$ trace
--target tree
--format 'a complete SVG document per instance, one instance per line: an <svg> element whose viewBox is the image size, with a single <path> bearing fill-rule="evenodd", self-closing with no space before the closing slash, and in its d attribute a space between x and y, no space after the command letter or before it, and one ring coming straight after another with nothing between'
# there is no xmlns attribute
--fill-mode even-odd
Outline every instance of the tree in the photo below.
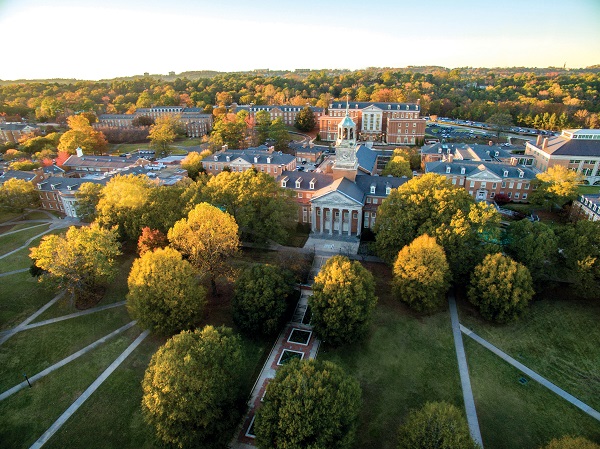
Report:
<svg viewBox="0 0 600 449"><path fill-rule="evenodd" d="M583 437L571 436L562 436L564 437L552 439L547 445L539 449L600 449L600 445L597 444Z"/></svg>
<svg viewBox="0 0 600 449"><path fill-rule="evenodd" d="M137 246L139 255L142 256L148 251L152 251L159 248L163 248L168 245L168 240L165 234L159 230L153 229L147 226L142 229L142 232L138 240Z"/></svg>
<svg viewBox="0 0 600 449"><path fill-rule="evenodd" d="M164 335L171 335L182 330L188 330L198 323L201 317L205 303L206 291L196 282L194 270L190 263L182 258L181 253L169 247L146 252L140 258L135 260L128 278L129 292L127 296L127 308L131 317L137 320L140 326Z"/></svg>
<svg viewBox="0 0 600 449"><path fill-rule="evenodd" d="M163 157L171 153L169 145L176 139L179 133L181 133L182 125L179 116L166 115L156 119L155 124L151 126L148 138L151 142L151 146L157 150L157 154Z"/></svg>
<svg viewBox="0 0 600 449"><path fill-rule="evenodd" d="M260 145L264 144L269 137L269 132L272 121L271 122L271 117L269 112L265 110L261 110L255 113L255 143L256 145Z"/></svg>
<svg viewBox="0 0 600 449"><path fill-rule="evenodd" d="M81 148L85 154L101 154L105 152L108 144L103 133L94 130L85 116L81 115L72 115L67 120L70 130L64 133L60 138L57 150L66 152L74 155L77 148Z"/></svg>
<svg viewBox="0 0 600 449"><path fill-rule="evenodd" d="M356 341L367 332L371 316L377 302L374 279L371 273L356 261L351 262L347 257L337 255L329 259L315 278L313 289L313 295L309 299L309 303L312 313L312 324L317 335L323 340L332 345L339 345Z"/></svg>
<svg viewBox="0 0 600 449"><path fill-rule="evenodd" d="M309 106L305 106L296 116L294 124L295 128L301 131L311 131L315 128L316 124L316 120L314 114L312 110Z"/></svg>
<svg viewBox="0 0 600 449"><path fill-rule="evenodd" d="M600 223L586 220L580 220L561 229L559 237L562 259L568 271L568 276L570 280L574 282L577 294L584 297L598 297L598 290L600 286Z"/></svg>
<svg viewBox="0 0 600 449"><path fill-rule="evenodd" d="M188 179L184 179L173 185L165 185L150 188L145 206L141 213L140 226L147 226L160 231L165 234L172 228L175 223L186 215L186 200L185 193L192 181Z"/></svg>
<svg viewBox="0 0 600 449"><path fill-rule="evenodd" d="M468 291L468 297L470 302L478 307L483 317L489 320L501 323L517 320L526 309L534 293L531 276L528 269L523 265L502 254L498 253L493 255L487 255L481 264L476 267L472 275Z"/></svg>
<svg viewBox="0 0 600 449"><path fill-rule="evenodd" d="M279 186L273 177L255 170L247 170L241 173L237 172L223 172L209 179L203 191L203 195L211 204L223 208L234 217L240 228L248 237L248 239L259 242L271 240L284 244L290 230L296 222L297 207L290 195L286 190Z"/></svg>
<svg viewBox="0 0 600 449"><path fill-rule="evenodd" d="M155 120L152 117L144 115L142 115L135 117L132 121L132 126L137 127L149 127L155 124Z"/></svg>
<svg viewBox="0 0 600 449"><path fill-rule="evenodd" d="M211 133L209 141L212 148L216 150L220 150L222 146L227 145L230 149L237 148L243 148L247 130L247 125L245 120L246 116L239 113L237 114L225 114L216 118Z"/></svg>
<svg viewBox="0 0 600 449"><path fill-rule="evenodd" d="M412 178L412 170L409 161L402 156L393 156L386 165L381 174L382 176L386 176L390 175L396 177L403 177Z"/></svg>
<svg viewBox="0 0 600 449"><path fill-rule="evenodd" d="M459 409L455 406L445 402L428 402L420 409L411 411L406 420L399 430L398 449L429 449L433 448L446 449L475 449L479 447L471 438L466 420Z"/></svg>
<svg viewBox="0 0 600 449"><path fill-rule="evenodd" d="M487 119L486 123L491 124L493 129L497 131L497 136L500 137L500 132L508 129L513 125L513 120L511 114L503 112L498 112L493 114Z"/></svg>
<svg viewBox="0 0 600 449"><path fill-rule="evenodd" d="M202 160L212 154L209 150L206 150L201 153L195 152L189 152L186 157L182 160L181 165L183 169L187 170L189 176L192 180L196 180L199 174L204 171L202 163Z"/></svg>
<svg viewBox="0 0 600 449"><path fill-rule="evenodd" d="M291 139L289 134L283 122L280 118L276 118L271 124L269 130L269 138L273 140L275 149L281 151L289 149L289 143Z"/></svg>
<svg viewBox="0 0 600 449"><path fill-rule="evenodd" d="M38 206L40 202L39 194L35 189L32 183L24 180L14 178L10 178L1 185L0 186L0 209L10 210L19 212L23 212L27 208L34 208Z"/></svg>
<svg viewBox="0 0 600 449"><path fill-rule="evenodd" d="M578 191L577 187L583 180L582 175L576 172L572 171L561 165L556 165L548 168L547 172L543 172L536 175L536 179L532 183L534 190L529 198L531 202L548 208L550 211L555 204L560 207L569 201L576 199L578 195Z"/></svg>
<svg viewBox="0 0 600 449"><path fill-rule="evenodd" d="M509 223L506 233L506 238L507 242L505 248L507 254L517 261L525 265L529 270L536 285L540 287L549 279L556 274L555 269L557 263L558 251L558 239L552 229L542 222L537 222L533 223L527 219Z"/></svg>
<svg viewBox="0 0 600 449"><path fill-rule="evenodd" d="M443 248L437 244L435 239L425 234L414 240L411 244L404 247L399 253L394 265L394 277L393 284L395 296L418 311L432 311L438 309L444 302L444 296L449 287L450 274L449 268Z"/></svg>
<svg viewBox="0 0 600 449"><path fill-rule="evenodd" d="M83 221L88 223L94 221L96 217L96 209L101 197L104 186L96 183L86 182L87 183L82 183L75 193L75 209L77 217Z"/></svg>
<svg viewBox="0 0 600 449"><path fill-rule="evenodd" d="M22 161L15 161L10 163L8 169L8 170L19 171L33 171L33 170L41 167L40 163L31 161L32 160L26 160Z"/></svg>
<svg viewBox="0 0 600 449"><path fill-rule="evenodd" d="M126 176L119 175L110 179L102 191L101 197L96 208L97 214L96 221L101 225L108 228L117 227L120 236L136 241L141 233L142 223L141 217L149 200L150 191L152 187L148 178L144 175L135 175L131 174Z"/></svg>
<svg viewBox="0 0 600 449"><path fill-rule="evenodd" d="M168 238L172 246L184 254L201 274L206 274L210 279L213 294L216 294L216 278L230 273L229 259L237 254L240 243L238 236L238 226L232 216L207 203L201 203L189 212L188 217L180 220L168 231Z"/></svg>
<svg viewBox="0 0 600 449"><path fill-rule="evenodd" d="M118 243L116 229L105 229L94 224L79 228L71 226L64 235L48 235L43 238L39 246L31 249L30 256L36 266L47 272L39 279L43 281L49 281L58 287L67 290L80 306L90 299L97 299L103 287L109 283L117 273L116 258L121 254Z"/></svg>
<svg viewBox="0 0 600 449"><path fill-rule="evenodd" d="M287 300L293 292L294 282L290 272L271 265L260 265L256 264L249 267L240 274L236 281L234 294L232 302L234 322L249 336L260 335L268 336L279 330L283 317L288 305Z"/></svg>
<svg viewBox="0 0 600 449"><path fill-rule="evenodd" d="M203 330L185 331L172 337L154 354L146 371L142 383L143 394L142 409L144 419L155 428L158 438L164 442L181 448L190 447L216 448L225 447L231 431L238 421L243 400L241 396L241 367L244 363L239 337L233 335L229 328L206 326Z"/></svg>
<svg viewBox="0 0 600 449"><path fill-rule="evenodd" d="M356 424L361 405L361 391L358 382L333 363L313 360L293 360L280 368L276 373L275 378L269 382L262 406L257 410L255 423L256 443L260 449L282 448L295 449L313 448L348 449L354 446L355 440Z"/></svg>
<svg viewBox="0 0 600 449"><path fill-rule="evenodd" d="M394 149L393 156L400 156L409 161L411 170L419 170L421 167L421 156L418 148L414 147L407 147L403 148L398 148Z"/></svg>

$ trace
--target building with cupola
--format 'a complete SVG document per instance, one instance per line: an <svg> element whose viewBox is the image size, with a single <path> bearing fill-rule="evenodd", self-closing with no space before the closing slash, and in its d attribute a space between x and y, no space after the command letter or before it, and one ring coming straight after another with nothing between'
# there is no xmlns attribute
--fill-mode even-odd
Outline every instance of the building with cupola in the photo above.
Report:
<svg viewBox="0 0 600 449"><path fill-rule="evenodd" d="M298 221L310 227L312 235L335 236L360 236L363 230L374 226L378 207L391 191L406 182L408 178L385 177L376 175L377 151L358 142L357 123L352 119L348 105L343 118L338 121L335 137L335 159L330 173L322 173L291 171L284 171L278 179L281 187L292 191L298 205Z"/></svg>

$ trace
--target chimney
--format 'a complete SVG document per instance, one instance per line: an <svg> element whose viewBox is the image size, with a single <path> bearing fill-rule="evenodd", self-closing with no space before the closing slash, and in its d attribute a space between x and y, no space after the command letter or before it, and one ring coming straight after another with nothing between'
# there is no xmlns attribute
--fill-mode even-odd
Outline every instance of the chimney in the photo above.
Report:
<svg viewBox="0 0 600 449"><path fill-rule="evenodd" d="M493 141L490 140L488 143L489 146L493 146Z"/></svg>
<svg viewBox="0 0 600 449"><path fill-rule="evenodd" d="M544 138L542 144L542 150L545 150L547 148L548 144L548 138Z"/></svg>
<svg viewBox="0 0 600 449"><path fill-rule="evenodd" d="M83 152L81 148L79 147L77 147L76 150L76 154L78 157L82 157L83 156Z"/></svg>
<svg viewBox="0 0 600 449"><path fill-rule="evenodd" d="M538 133L536 140L536 147L540 148L542 141L542 136L539 134Z"/></svg>
<svg viewBox="0 0 600 449"><path fill-rule="evenodd" d="M314 143L311 141L310 140L309 146L310 148L314 148Z"/></svg>
<svg viewBox="0 0 600 449"><path fill-rule="evenodd" d="M228 145L223 145L221 149L223 151L227 151L228 149Z"/></svg>
<svg viewBox="0 0 600 449"><path fill-rule="evenodd" d="M416 104L419 105L420 105L420 98L418 99L417 100Z"/></svg>
<svg viewBox="0 0 600 449"><path fill-rule="evenodd" d="M274 148L275 150L274 146L270 146L268 149L269 154L270 153L274 152Z"/></svg>
<svg viewBox="0 0 600 449"><path fill-rule="evenodd" d="M453 161L454 156L451 154L449 154L448 157L448 162L450 163L454 162Z"/></svg>

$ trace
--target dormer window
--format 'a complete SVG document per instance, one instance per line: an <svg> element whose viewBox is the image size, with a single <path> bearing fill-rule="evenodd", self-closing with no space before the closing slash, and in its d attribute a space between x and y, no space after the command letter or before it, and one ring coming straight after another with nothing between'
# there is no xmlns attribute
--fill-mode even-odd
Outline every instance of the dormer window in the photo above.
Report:
<svg viewBox="0 0 600 449"><path fill-rule="evenodd" d="M391 186L388 184L386 187L386 195L389 195L391 192Z"/></svg>
<svg viewBox="0 0 600 449"><path fill-rule="evenodd" d="M214 161L218 161L218 156L216 155L214 155Z"/></svg>
<svg viewBox="0 0 600 449"><path fill-rule="evenodd" d="M504 170L503 175L503 177L508 177L508 170Z"/></svg>
<svg viewBox="0 0 600 449"><path fill-rule="evenodd" d="M524 172L521 170L519 170L519 178L523 178L524 176Z"/></svg>
<svg viewBox="0 0 600 449"><path fill-rule="evenodd" d="M376 187L373 183L370 187L370 192L371 194L375 194L376 188Z"/></svg>
<svg viewBox="0 0 600 449"><path fill-rule="evenodd" d="M296 188L300 188L301 186L302 178L297 178L295 182L295 186Z"/></svg>
<svg viewBox="0 0 600 449"><path fill-rule="evenodd" d="M451 168L450 166L446 166L446 172L447 174L451 173Z"/></svg>
<svg viewBox="0 0 600 449"><path fill-rule="evenodd" d="M272 159L269 155L267 158L267 162L268 164L271 163L271 159Z"/></svg>
<svg viewBox="0 0 600 449"><path fill-rule="evenodd" d="M461 174L465 174L466 170L465 167L461 167L461 171L460 172Z"/></svg>
<svg viewBox="0 0 600 449"><path fill-rule="evenodd" d="M286 177L281 180L281 186L282 188L286 188L287 186L287 182L288 178Z"/></svg>
<svg viewBox="0 0 600 449"><path fill-rule="evenodd" d="M312 190L314 190L315 186L315 180L313 180L315 179L311 180L309 184L309 188Z"/></svg>
<svg viewBox="0 0 600 449"><path fill-rule="evenodd" d="M230 156L226 156L226 161L229 162L230 162Z"/></svg>
<svg viewBox="0 0 600 449"><path fill-rule="evenodd" d="M495 157L498 157L499 155L499 151L497 151L494 153Z"/></svg>
<svg viewBox="0 0 600 449"><path fill-rule="evenodd" d="M391 105L388 104L388 110L390 110L391 109Z"/></svg>
<svg viewBox="0 0 600 449"><path fill-rule="evenodd" d="M254 163L258 163L258 156L255 156L254 159Z"/></svg>

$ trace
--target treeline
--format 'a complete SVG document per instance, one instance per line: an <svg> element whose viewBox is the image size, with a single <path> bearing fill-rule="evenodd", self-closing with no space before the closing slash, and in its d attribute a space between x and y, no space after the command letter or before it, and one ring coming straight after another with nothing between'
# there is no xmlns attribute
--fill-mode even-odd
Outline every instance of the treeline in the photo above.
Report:
<svg viewBox="0 0 600 449"><path fill-rule="evenodd" d="M328 106L330 101L349 97L352 101L410 102L421 101L423 114L457 117L471 120L484 121L496 113L509 113L515 124L548 128L571 127L598 127L600 76L598 67L574 70L556 69L501 68L495 69L468 68L448 69L437 67L412 67L403 69L385 69L373 68L355 71L318 71L219 73L211 77L193 76L194 72L186 72L191 76L165 80L149 76L108 81L46 82L15 83L0 86L0 113L10 117L20 116L43 121L61 121L74 112L85 111L100 113L130 113L139 108L155 105L201 107L210 113L213 104L280 104Z"/></svg>

